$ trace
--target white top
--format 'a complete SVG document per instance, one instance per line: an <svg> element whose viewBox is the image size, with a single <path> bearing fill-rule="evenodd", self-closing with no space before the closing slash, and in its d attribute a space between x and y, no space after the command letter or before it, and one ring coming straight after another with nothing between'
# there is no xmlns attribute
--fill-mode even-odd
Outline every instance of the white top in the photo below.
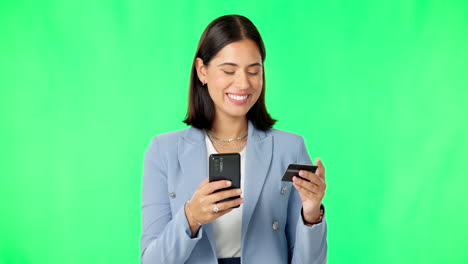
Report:
<svg viewBox="0 0 468 264"><path fill-rule="evenodd" d="M212 222L214 230L216 245L217 258L224 258L241 257L241 238L242 216L243 205L241 204L239 208L235 208L230 212L216 219ZM245 151L246 147L244 147L242 151L239 153L241 158L241 190L244 190L245 161ZM208 159L210 154L218 154L211 141L205 133L205 138L207 149Z"/></svg>

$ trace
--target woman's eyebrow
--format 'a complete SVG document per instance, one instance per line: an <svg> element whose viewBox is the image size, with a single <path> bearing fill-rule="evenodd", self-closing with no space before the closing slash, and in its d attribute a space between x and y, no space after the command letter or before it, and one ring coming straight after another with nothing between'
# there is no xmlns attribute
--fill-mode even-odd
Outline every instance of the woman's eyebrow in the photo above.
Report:
<svg viewBox="0 0 468 264"><path fill-rule="evenodd" d="M218 65L217 67L223 66L226 65L233 66L237 66L235 67L240 66L236 64L231 62L225 62L223 63ZM249 65L246 67L261 66L261 64L259 63L254 63Z"/></svg>

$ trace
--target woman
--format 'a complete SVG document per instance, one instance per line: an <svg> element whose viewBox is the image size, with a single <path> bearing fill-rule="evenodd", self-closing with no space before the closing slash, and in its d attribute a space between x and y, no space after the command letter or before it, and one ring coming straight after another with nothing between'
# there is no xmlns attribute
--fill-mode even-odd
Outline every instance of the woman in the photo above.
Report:
<svg viewBox="0 0 468 264"><path fill-rule="evenodd" d="M154 137L146 153L143 182L141 256L142 263L266 263L325 263L327 254L326 227L321 203L325 189L325 172L323 164L317 158L318 172L299 171L300 176L308 181L294 176L294 183L281 181L282 174L290 163L311 164L303 139L297 135L271 128L276 121L270 117L265 106L264 62L265 50L260 34L250 20L242 16L228 15L216 19L208 25L201 37L192 68L190 84L188 115L184 122L192 127L187 129L163 134ZM231 186L229 181L208 182L208 156L213 153L229 153L240 152L241 160L241 188L215 192L213 191ZM241 198L223 202L219 201L239 194Z"/></svg>

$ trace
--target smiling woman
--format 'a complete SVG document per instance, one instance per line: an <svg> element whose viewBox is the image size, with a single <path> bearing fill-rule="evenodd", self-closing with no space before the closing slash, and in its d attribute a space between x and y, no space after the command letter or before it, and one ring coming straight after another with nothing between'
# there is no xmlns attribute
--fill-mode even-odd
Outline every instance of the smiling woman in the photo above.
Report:
<svg viewBox="0 0 468 264"><path fill-rule="evenodd" d="M271 128L277 122L269 116L265 103L265 76L264 72L265 50L261 36L251 21L245 17L237 15L228 15L216 19L208 25L201 37L192 67L189 91L189 106L185 123L192 126L188 129L162 134L154 137L145 155L142 208L143 222L143 232L141 240L141 262L146 263L242 263L265 263L274 264L297 263L325 263L327 256L327 229L322 202L325 190L325 170L321 161L317 158L317 172L299 171L300 177L294 177L294 183L280 181L282 174L290 163L312 164L301 136ZM240 184L226 180L209 181L206 172L210 154L231 153L223 157L234 156L239 157L237 172Z"/></svg>
<svg viewBox="0 0 468 264"><path fill-rule="evenodd" d="M209 94L213 101L215 109L215 119L244 118L247 113L257 101L262 92L263 82L262 58L256 43L249 39L245 39L228 44L220 50L210 63L205 64L201 58L196 57L196 66L198 77L202 83L207 83Z"/></svg>
<svg viewBox="0 0 468 264"><path fill-rule="evenodd" d="M228 114L229 105L225 105L228 101L241 106L232 110L233 114L239 116L247 114L248 119L259 129L264 130L272 127L276 121L269 116L265 104L265 83L263 62L266 56L264 44L259 32L253 23L244 16L223 16L210 23L201 36L192 67L189 92L189 107L185 123L201 129L211 129L214 122L216 112L215 109L220 110L219 114Z"/></svg>

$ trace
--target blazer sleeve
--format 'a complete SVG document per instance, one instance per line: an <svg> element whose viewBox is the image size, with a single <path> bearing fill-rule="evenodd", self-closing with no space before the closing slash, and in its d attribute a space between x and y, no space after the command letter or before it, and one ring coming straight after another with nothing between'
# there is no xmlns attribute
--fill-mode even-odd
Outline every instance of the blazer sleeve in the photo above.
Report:
<svg viewBox="0 0 468 264"><path fill-rule="evenodd" d="M189 257L193 249L202 236L202 229L201 227L196 238L191 238L191 232L185 214L183 207L172 215L168 194L167 177L167 162L165 162L166 157L162 154L160 144L155 136L145 154L142 193L142 234L140 243L141 251L140 259L142 264L149 263L153 264L162 263L184 263Z"/></svg>
<svg viewBox="0 0 468 264"><path fill-rule="evenodd" d="M292 186L288 209L288 217L286 231L289 247L289 255L292 263L295 264L305 263L316 264L322 264L327 262L327 242L326 238L327 234L327 227L325 218L325 214L321 223L310 226L310 227L304 224L301 214L302 204L298 191ZM298 143L299 149L297 163L302 164L312 164L302 137L301 136Z"/></svg>

